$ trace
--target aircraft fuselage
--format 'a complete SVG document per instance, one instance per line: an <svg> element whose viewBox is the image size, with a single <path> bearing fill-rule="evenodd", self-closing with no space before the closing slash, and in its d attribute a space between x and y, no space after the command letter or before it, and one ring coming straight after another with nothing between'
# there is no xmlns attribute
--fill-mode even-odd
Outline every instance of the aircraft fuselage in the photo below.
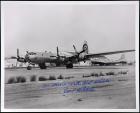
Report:
<svg viewBox="0 0 140 113"><path fill-rule="evenodd" d="M57 59L57 58L53 53L41 52L40 53L36 53L32 55L30 55L28 56L30 61L31 62L37 64L46 63L44 62L55 63Z"/></svg>

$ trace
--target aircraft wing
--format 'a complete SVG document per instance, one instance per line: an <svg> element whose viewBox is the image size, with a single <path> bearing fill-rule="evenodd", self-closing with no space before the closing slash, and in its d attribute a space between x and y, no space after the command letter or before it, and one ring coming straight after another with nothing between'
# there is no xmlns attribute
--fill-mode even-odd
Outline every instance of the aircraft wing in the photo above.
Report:
<svg viewBox="0 0 140 113"><path fill-rule="evenodd" d="M66 53L71 53L69 54L75 55L75 52L68 52Z"/></svg>
<svg viewBox="0 0 140 113"><path fill-rule="evenodd" d="M60 56L70 57L75 56L75 52L71 52L63 51L64 52L60 52Z"/></svg>
<svg viewBox="0 0 140 113"><path fill-rule="evenodd" d="M123 51L118 51L106 52L101 53L89 54L85 55L86 58L95 57L97 57L105 55L109 55L121 53L129 52L136 51L134 50L121 50Z"/></svg>

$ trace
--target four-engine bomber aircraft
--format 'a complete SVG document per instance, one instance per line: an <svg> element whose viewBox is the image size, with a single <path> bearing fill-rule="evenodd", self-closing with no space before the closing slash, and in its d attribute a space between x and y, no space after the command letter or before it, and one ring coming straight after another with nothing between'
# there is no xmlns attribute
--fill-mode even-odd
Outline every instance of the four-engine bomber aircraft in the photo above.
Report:
<svg viewBox="0 0 140 113"><path fill-rule="evenodd" d="M31 65L33 65L38 64L40 68L41 69L45 69L48 67L44 64L47 63L55 63L58 67L61 64L66 65L66 68L73 68L73 64L82 61L90 60L90 58L95 58L100 57L105 55L109 55L113 54L122 53L135 51L136 50L131 50L115 51L111 52L97 53L92 53L94 54L88 53L88 46L87 41L84 41L84 43L81 51L78 52L76 49L76 48L73 44L73 47L75 51L76 52L67 52L67 54L63 53L60 53L57 46L57 53L55 54L56 53L46 52L28 52L28 50L25 56L26 57L20 57L19 54L19 49L17 49L17 57L10 57L13 59L17 59L18 62L28 63L29 64L27 68L29 71L31 68L30 64Z"/></svg>

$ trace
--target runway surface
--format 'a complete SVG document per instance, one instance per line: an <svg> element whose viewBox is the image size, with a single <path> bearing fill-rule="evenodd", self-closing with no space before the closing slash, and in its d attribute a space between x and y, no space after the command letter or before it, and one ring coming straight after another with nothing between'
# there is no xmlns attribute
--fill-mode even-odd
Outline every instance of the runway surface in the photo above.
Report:
<svg viewBox="0 0 140 113"><path fill-rule="evenodd" d="M135 66L94 66L92 67L74 67L74 69L67 69L64 67L59 67L49 68L45 70L41 70L38 68L34 68L31 70L26 70L25 68L21 69L5 69L5 108L18 109L18 108L27 109L33 109L31 108L40 109L55 109L59 108L64 109L117 109L135 109L136 107L135 81ZM22 83L16 83L8 84L8 80L13 77L18 77L16 76L21 76L26 78L26 82ZM42 76L48 78L44 81L40 81L38 78ZM49 76L55 76L57 80L48 80ZM36 77L35 81L31 81L31 75ZM59 75L63 75L63 79L58 79ZM106 74L110 72L113 74ZM125 71L127 73L121 73Z"/></svg>

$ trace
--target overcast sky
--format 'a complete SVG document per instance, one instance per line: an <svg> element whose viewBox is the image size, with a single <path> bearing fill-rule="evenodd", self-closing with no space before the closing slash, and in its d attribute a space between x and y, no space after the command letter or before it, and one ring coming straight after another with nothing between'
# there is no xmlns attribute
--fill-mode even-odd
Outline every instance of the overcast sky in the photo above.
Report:
<svg viewBox="0 0 140 113"><path fill-rule="evenodd" d="M43 51L47 50L48 51L56 52L56 46L59 46L60 51L74 51L72 46L74 43L78 50L81 50L84 40L88 41L89 49L89 53L94 53L119 50L131 49L135 49L135 6L130 4L131 5L117 5L113 4L108 5L82 4L83 5L77 4L26 4L18 4L11 2L6 4L2 4L3 9L4 13L4 26L5 56L16 55L16 49L19 48L21 54L25 54L26 50L33 51Z"/></svg>

